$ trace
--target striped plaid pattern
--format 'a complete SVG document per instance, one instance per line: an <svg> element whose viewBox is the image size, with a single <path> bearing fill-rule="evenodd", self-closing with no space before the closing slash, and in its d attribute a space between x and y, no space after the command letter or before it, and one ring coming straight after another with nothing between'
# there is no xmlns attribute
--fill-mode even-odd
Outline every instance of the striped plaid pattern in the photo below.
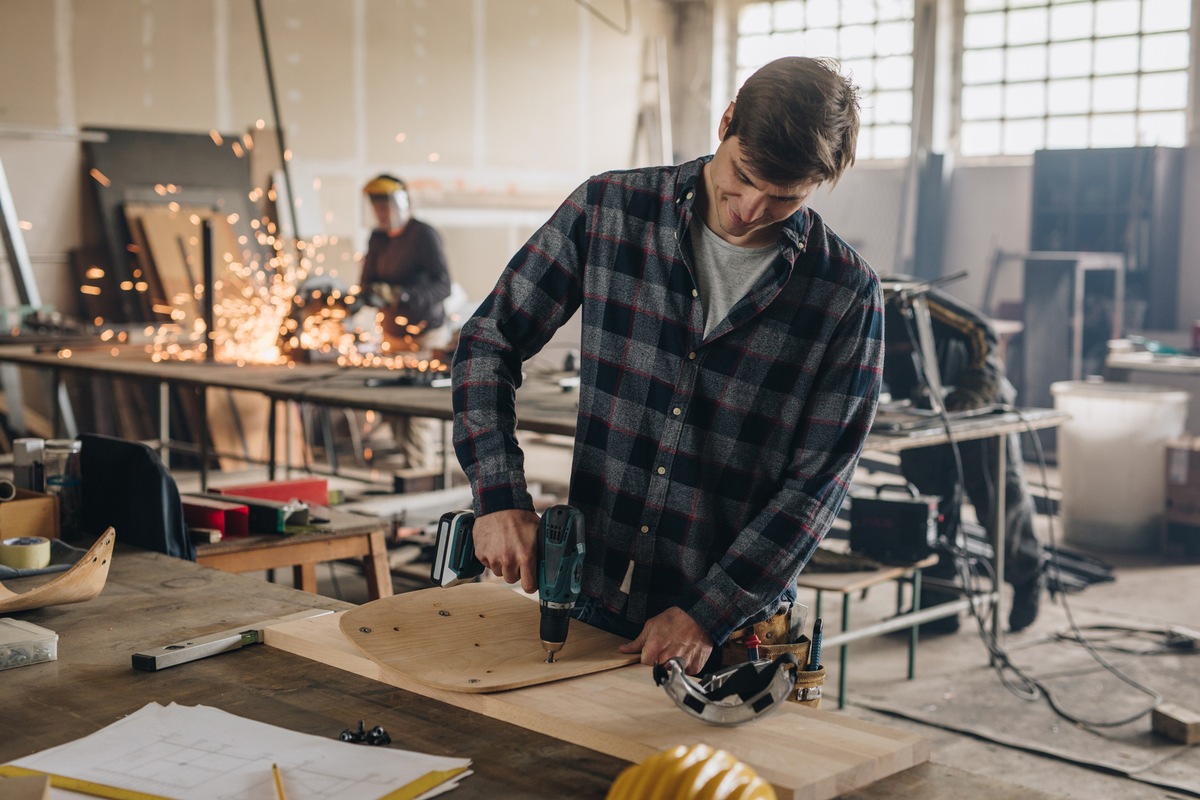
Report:
<svg viewBox="0 0 1200 800"><path fill-rule="evenodd" d="M582 591L636 624L672 606L680 606L720 644L736 627L770 616L836 517L874 415L882 365L882 296L873 270L812 211L804 208L784 223L775 264L706 339L687 232L706 158L682 165L602 174L582 184L508 264L494 290L463 328L453 368L456 453L474 488L476 514L531 506L523 475L523 456L515 437L515 395L522 363L582 306L581 382L570 503L585 513L587 554ZM631 561L634 566L628 595L620 590Z"/></svg>

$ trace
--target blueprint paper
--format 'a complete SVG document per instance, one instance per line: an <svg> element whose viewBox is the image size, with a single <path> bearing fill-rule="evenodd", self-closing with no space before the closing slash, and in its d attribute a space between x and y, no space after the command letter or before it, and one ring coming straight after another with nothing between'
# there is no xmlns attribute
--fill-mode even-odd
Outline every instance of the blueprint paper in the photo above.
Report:
<svg viewBox="0 0 1200 800"><path fill-rule="evenodd" d="M321 800L334 797L349 800L376 800L404 787L413 787L406 797L433 797L469 774L470 760L440 757L390 748L365 746L292 731L237 716L211 707L151 704L91 735L12 762L16 766L179 800L235 800L276 797L271 764L278 764L288 800ZM429 779L420 792L421 779Z"/></svg>

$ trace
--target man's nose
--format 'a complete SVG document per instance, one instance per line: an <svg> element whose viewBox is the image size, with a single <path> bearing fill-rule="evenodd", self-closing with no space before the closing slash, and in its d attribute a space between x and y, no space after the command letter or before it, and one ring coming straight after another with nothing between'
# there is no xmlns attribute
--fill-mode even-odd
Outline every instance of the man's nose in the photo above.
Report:
<svg viewBox="0 0 1200 800"><path fill-rule="evenodd" d="M768 214L770 198L765 192L753 189L749 189L742 194L741 215L744 221L749 223L758 222Z"/></svg>

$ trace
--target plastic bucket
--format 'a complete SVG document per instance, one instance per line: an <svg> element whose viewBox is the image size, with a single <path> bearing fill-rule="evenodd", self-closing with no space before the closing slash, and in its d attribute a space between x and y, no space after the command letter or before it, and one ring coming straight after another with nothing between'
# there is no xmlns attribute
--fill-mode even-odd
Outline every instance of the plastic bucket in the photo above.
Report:
<svg viewBox="0 0 1200 800"><path fill-rule="evenodd" d="M1058 457L1062 490L1062 519L1065 539L1073 544L1115 551L1148 551L1156 548L1165 507L1165 468L1167 440L1184 433L1191 393L1177 388L1143 384L1090 381L1066 381L1051 384L1055 408L1071 415L1058 432Z"/></svg>

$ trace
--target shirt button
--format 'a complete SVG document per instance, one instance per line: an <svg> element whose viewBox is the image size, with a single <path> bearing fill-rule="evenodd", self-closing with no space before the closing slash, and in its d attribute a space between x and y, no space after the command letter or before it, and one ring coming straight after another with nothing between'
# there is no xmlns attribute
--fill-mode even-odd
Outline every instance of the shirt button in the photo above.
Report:
<svg viewBox="0 0 1200 800"><path fill-rule="evenodd" d="M657 473L660 475L664 475L666 471L665 467L661 466L657 468Z"/></svg>
<svg viewBox="0 0 1200 800"><path fill-rule="evenodd" d="M694 195L694 192L689 190L686 195L686 199L692 199Z"/></svg>
<svg viewBox="0 0 1200 800"><path fill-rule="evenodd" d="M650 529L649 528L648 526L643 525L640 529L642 533L648 533Z"/></svg>
<svg viewBox="0 0 1200 800"><path fill-rule="evenodd" d="M676 406L673 410L673 414L677 416L681 414L681 408L677 407Z"/></svg>
<svg viewBox="0 0 1200 800"><path fill-rule="evenodd" d="M689 360L694 360L696 357L696 353L694 352L689 352L688 356Z"/></svg>
<svg viewBox="0 0 1200 800"><path fill-rule="evenodd" d="M698 297L698 290L694 289L692 291L692 296L695 297L693 298Z"/></svg>

